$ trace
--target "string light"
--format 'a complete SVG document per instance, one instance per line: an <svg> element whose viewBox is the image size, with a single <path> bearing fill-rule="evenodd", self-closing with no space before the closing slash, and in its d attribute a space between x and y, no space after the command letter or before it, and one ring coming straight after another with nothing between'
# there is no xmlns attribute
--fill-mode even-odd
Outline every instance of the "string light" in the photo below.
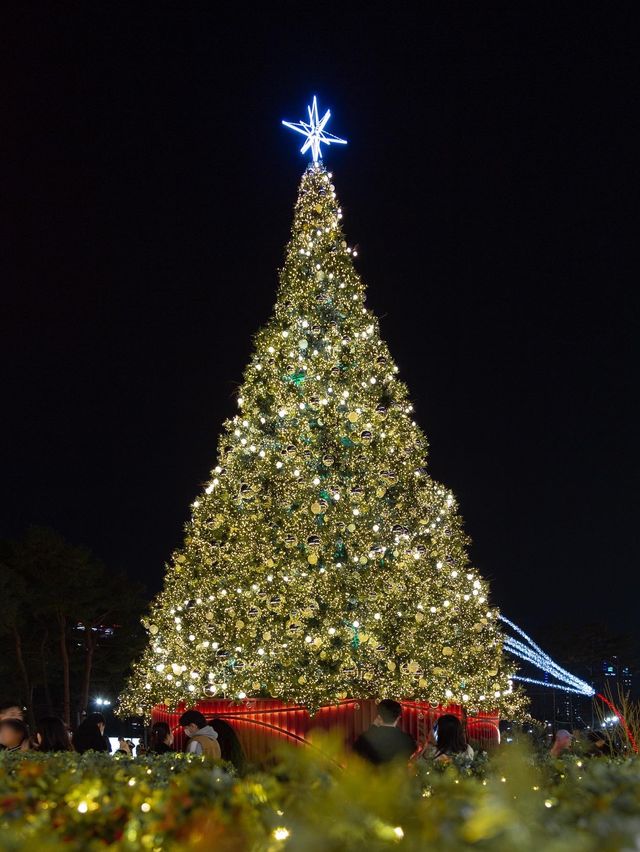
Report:
<svg viewBox="0 0 640 852"><path fill-rule="evenodd" d="M526 641L522 642L508 635L504 637L504 648L514 656L537 667L540 671L555 678L557 682L537 680L520 675L514 675L512 679L592 697L596 694L595 689L563 668L549 657L521 628L504 616L500 614L499 619L510 627Z"/></svg>

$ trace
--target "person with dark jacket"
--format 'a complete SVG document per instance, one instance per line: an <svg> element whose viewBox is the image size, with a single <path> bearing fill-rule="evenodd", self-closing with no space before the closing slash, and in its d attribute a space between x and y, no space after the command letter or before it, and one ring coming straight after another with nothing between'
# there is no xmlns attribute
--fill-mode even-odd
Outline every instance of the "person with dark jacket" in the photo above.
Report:
<svg viewBox="0 0 640 852"><path fill-rule="evenodd" d="M100 713L90 713L83 721L78 728L73 738L73 745L76 752L83 753L90 750L98 752L111 752L110 746L104 734L106 723L104 716Z"/></svg>
<svg viewBox="0 0 640 852"><path fill-rule="evenodd" d="M211 726L218 736L218 742L220 747L222 759L233 764L239 774L243 774L246 768L246 758L240 741L233 727L222 718L215 718L211 720Z"/></svg>
<svg viewBox="0 0 640 852"><path fill-rule="evenodd" d="M73 751L69 732L63 721L58 717L51 716L40 719L37 725L35 737L36 747L39 752L52 752Z"/></svg>
<svg viewBox="0 0 640 852"><path fill-rule="evenodd" d="M357 738L354 744L354 751L362 757L372 763L377 765L397 760L408 762L416 749L416 744L412 737L398 727L401 717L401 705L394 700L386 699L381 701L378 706L378 713L371 727Z"/></svg>
<svg viewBox="0 0 640 852"><path fill-rule="evenodd" d="M173 745L174 738L168 723L160 721L153 724L150 733L148 752L157 755L174 752Z"/></svg>

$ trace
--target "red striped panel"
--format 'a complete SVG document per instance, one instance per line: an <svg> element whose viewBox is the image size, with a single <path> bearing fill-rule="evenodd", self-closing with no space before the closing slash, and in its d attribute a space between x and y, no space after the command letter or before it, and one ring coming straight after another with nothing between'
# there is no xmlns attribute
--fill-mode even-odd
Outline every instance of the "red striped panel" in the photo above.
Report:
<svg viewBox="0 0 640 852"><path fill-rule="evenodd" d="M199 700L195 707L208 718L217 717L223 718L233 726L249 761L257 763L270 755L275 741L301 745L311 745L307 734L314 729L341 731L346 746L351 745L359 735L371 725L377 713L377 699L347 699L336 704L321 707L312 719L303 705L289 705L274 699L258 698L234 702L230 700ZM459 705L434 706L427 702L403 700L401 727L423 746L437 718L445 713L455 714L466 724L467 734L473 746L487 748L499 743L498 714L490 713L465 718L464 708ZM176 749L185 748L185 736L178 724L179 717L186 708L184 704L172 711L164 705L157 705L152 712L152 721L166 721L174 732Z"/></svg>

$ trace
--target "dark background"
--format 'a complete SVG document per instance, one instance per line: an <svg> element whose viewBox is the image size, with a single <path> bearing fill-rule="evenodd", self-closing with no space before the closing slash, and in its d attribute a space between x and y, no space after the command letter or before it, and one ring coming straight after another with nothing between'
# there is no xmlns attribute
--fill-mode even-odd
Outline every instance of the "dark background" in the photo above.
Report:
<svg viewBox="0 0 640 852"><path fill-rule="evenodd" d="M455 490L473 543L472 557L492 583L494 602L524 628L604 619L613 628L634 629L638 604L638 296L630 248L638 185L637 37L623 6L512 4L425 5L421 18L368 5L282 5L225 18L215 4L66 4L4 7L2 26L2 215L2 379L0 536L19 536L30 523L50 525L157 590L171 549L180 543L189 505L213 465L220 422L235 411L233 394L251 352L251 337L270 314L304 159L297 153L301 139L280 126L280 119L300 120L313 93L333 113L328 129L350 142L328 152L349 241L361 248L356 262L431 445L430 473Z"/></svg>

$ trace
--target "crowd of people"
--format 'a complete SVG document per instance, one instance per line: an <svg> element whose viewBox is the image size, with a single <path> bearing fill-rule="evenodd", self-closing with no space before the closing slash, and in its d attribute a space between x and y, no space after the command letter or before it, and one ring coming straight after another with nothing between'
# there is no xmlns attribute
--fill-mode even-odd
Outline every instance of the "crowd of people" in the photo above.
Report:
<svg viewBox="0 0 640 852"><path fill-rule="evenodd" d="M10 701L0 705L0 751L21 752L35 751L48 753L70 751L81 753L89 751L102 752L112 752L111 744L106 735L106 720L102 713L89 713L73 734L59 717L49 716L41 718L31 733L25 719L25 710L19 703ZM240 771L244 769L245 757L240 743L232 726L218 717L208 722L202 713L196 710L189 710L180 717L179 723L188 740L186 749L188 753L229 761ZM136 747L131 740L120 737L116 753L132 755L170 753L174 751L174 734L167 722L156 722L151 726L147 745L140 744Z"/></svg>
<svg viewBox="0 0 640 852"><path fill-rule="evenodd" d="M377 715L370 728L358 737L353 746L354 752L371 764L378 765L396 761L431 761L438 764L448 763L455 759L471 762L474 757L474 750L467 740L461 719L451 714L443 714L438 718L425 743L419 744L400 727L402 707L396 700L384 699L378 703ZM41 718L31 733L24 717L24 708L17 702L6 702L0 706L0 749L9 752L25 752L33 750L45 753L71 751L82 753L89 751L111 752L111 745L105 733L107 721L101 713L89 713L72 735L60 717L50 716ZM198 710L192 709L181 714L179 724L187 739L186 752L214 759L223 759L233 764L240 773L245 770L246 760L241 744L232 726L220 717L209 720ZM147 744L135 747L132 741L120 738L116 753L131 755L172 753L174 749L174 732L166 721L151 725ZM568 730L558 730L550 751L550 757L558 757L572 748L573 736ZM599 731L591 731L587 738L593 756L610 754L607 739Z"/></svg>

